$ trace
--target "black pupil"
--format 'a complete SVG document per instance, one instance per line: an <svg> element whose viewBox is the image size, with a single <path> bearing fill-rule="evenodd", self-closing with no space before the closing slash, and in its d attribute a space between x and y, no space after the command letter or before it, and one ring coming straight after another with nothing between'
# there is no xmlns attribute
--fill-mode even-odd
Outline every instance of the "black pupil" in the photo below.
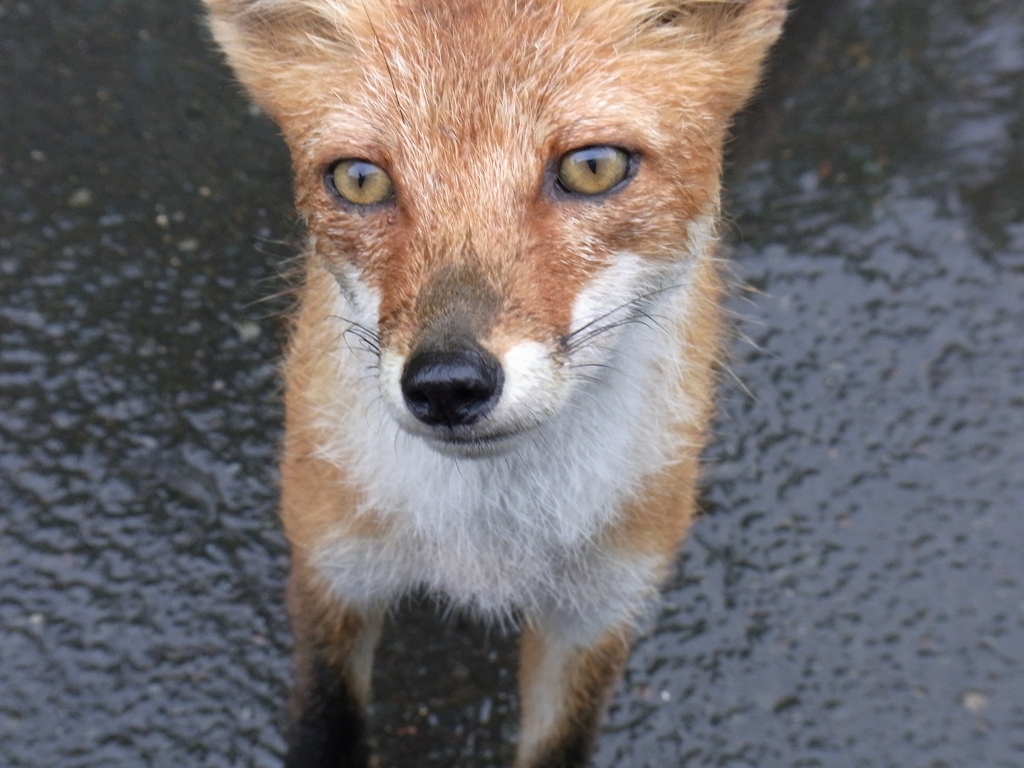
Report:
<svg viewBox="0 0 1024 768"><path fill-rule="evenodd" d="M586 161L591 173L596 175L597 171L598 164L598 160L594 157L589 157Z"/></svg>

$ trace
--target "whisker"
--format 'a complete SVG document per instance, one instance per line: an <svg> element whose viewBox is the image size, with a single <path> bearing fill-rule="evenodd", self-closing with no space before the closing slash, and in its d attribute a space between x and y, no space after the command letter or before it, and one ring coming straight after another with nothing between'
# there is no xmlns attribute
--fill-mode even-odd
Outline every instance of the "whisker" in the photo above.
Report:
<svg viewBox="0 0 1024 768"><path fill-rule="evenodd" d="M598 362L589 362L587 363L573 363L569 365L569 369L590 368L599 368L615 372L619 372L619 368L608 363Z"/></svg>
<svg viewBox="0 0 1024 768"><path fill-rule="evenodd" d="M735 371L729 365L722 365L722 368L725 372L740 388L752 402L757 403L759 402L757 395L751 390L747 386Z"/></svg>
<svg viewBox="0 0 1024 768"><path fill-rule="evenodd" d="M371 328L341 316L329 315L329 319L339 320L347 324L347 328L342 333L348 349L353 352L357 352L348 341L348 336L353 336L359 340L363 351L370 353L379 359L381 355L381 350L379 334Z"/></svg>
<svg viewBox="0 0 1024 768"><path fill-rule="evenodd" d="M371 338L366 336L356 329L349 328L344 333L345 337L351 336L355 336L362 344L363 349L374 354L378 357L380 356L380 349L378 344Z"/></svg>
<svg viewBox="0 0 1024 768"><path fill-rule="evenodd" d="M566 345L566 349L570 354L588 344L600 336L618 328L631 324L639 324L649 328L653 325L668 334L668 329L659 322L656 316L637 310L634 314L625 318L591 329L588 333Z"/></svg>
<svg viewBox="0 0 1024 768"><path fill-rule="evenodd" d="M570 332L563 340L564 343L568 343L576 336L599 324L616 313L633 308L640 303L651 299L660 294L680 288L684 285L682 282L668 286L666 286L649 291L632 298L616 307L589 321L580 327Z"/></svg>
<svg viewBox="0 0 1024 768"><path fill-rule="evenodd" d="M589 330L585 335L573 340L566 346L569 351L572 351L586 345L596 338L618 328L641 321L642 317L642 313L636 313L627 317Z"/></svg>
<svg viewBox="0 0 1024 768"><path fill-rule="evenodd" d="M571 378L578 381L584 381L599 384L603 384L607 381L601 377L577 373L573 373Z"/></svg>

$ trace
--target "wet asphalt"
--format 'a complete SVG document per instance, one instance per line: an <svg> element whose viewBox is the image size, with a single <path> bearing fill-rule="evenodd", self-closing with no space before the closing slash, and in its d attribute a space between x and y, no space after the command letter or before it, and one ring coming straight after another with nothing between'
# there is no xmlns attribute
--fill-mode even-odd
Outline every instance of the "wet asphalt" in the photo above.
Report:
<svg viewBox="0 0 1024 768"><path fill-rule="evenodd" d="M594 765L630 767L1023 768L1024 764L1024 30L1024 5L1006 0L805 0L776 56L771 82L738 127L728 179L728 223L738 332L722 387L715 441L708 451L704 511L614 700ZM281 294L300 233L291 208L288 160L273 127L243 100L199 25L197 4L144 0L0 0L0 764L14 768L275 766L280 760L290 641L282 603L287 551L277 522L275 457L282 415L277 367L288 300ZM385 766L498 766L508 761L515 733L514 642L497 631L434 617L429 607L411 604L391 623L378 664L374 718Z"/></svg>

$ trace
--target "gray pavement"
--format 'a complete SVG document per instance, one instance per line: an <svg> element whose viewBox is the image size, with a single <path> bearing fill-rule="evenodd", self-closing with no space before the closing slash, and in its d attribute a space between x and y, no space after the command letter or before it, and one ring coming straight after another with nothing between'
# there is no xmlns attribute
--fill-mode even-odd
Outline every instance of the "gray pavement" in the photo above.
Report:
<svg viewBox="0 0 1024 768"><path fill-rule="evenodd" d="M614 702L595 765L630 767L1024 768L1024 28L1024 4L992 0L805 0L760 101L737 129L728 205L738 333L722 389L716 441L707 454L706 514L698 523ZM281 415L277 370L289 263L299 234L291 209L287 158L272 126L246 105L200 28L196 5L148 0L0 0L0 764L14 768L145 766L271 766L279 764L290 640L282 606L286 549L275 516L275 458ZM375 722L386 766L499 766L511 755L515 729L514 642L499 634L410 604L389 627L377 672Z"/></svg>

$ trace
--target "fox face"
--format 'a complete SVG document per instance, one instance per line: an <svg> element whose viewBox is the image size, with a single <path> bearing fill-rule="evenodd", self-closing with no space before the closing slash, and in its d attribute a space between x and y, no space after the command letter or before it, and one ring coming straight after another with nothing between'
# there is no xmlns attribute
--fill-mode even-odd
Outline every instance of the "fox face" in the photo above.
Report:
<svg viewBox="0 0 1024 768"><path fill-rule="evenodd" d="M298 206L307 221L312 247L348 299L351 329L366 338L382 401L397 424L444 452L471 456L502 451L558 413L576 389L601 378L602 366L616 367L618 329L634 321L646 321L664 293L687 290L687 263L707 250L718 211L717 182L725 124L753 72L723 71L722 55L708 55L720 42L703 27L681 30L686 20L656 17L640 3L622 4L610 15L594 3L532 3L429 2L410 4L234 2L240 16L228 38L243 30L274 55L278 72L252 66L250 49L234 56L261 101L282 127L294 155ZM710 38L685 57L672 44L676 36L702 33Z"/></svg>
<svg viewBox="0 0 1024 768"><path fill-rule="evenodd" d="M305 276L288 352L281 516L293 551L288 600L297 647L288 768L372 765L363 723L373 651L387 606L414 589L523 627L521 674L522 728L514 768L584 767L606 701L624 663L635 622L665 572L694 514L699 451L705 439L720 332L718 304L721 290L715 247L722 154L728 123L755 85L764 54L781 29L785 0L206 0L213 32L243 84L281 128L293 156L297 205L308 227Z"/></svg>

